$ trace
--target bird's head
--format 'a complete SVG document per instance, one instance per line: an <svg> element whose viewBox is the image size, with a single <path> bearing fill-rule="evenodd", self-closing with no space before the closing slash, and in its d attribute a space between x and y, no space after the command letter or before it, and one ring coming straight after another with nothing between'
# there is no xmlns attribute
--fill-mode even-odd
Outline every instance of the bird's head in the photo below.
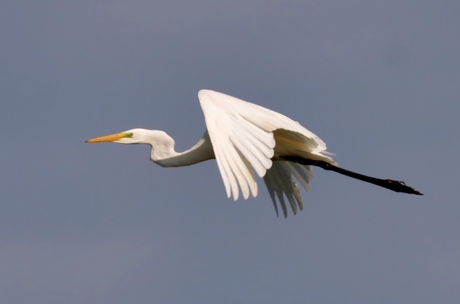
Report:
<svg viewBox="0 0 460 304"><path fill-rule="evenodd" d="M151 144L151 134L153 130L137 129L131 129L129 130L114 134L98 137L87 140L86 143L90 143L111 142L125 144L140 144L144 143L147 144Z"/></svg>

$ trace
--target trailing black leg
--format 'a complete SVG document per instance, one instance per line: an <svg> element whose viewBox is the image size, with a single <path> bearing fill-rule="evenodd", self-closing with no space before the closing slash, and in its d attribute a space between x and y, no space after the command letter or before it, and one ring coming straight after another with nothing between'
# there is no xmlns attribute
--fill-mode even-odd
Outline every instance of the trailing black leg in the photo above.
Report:
<svg viewBox="0 0 460 304"><path fill-rule="evenodd" d="M295 157L289 156L287 157L280 157L280 158L293 162L305 165L311 165L323 168L325 170L333 171L338 173L344 175L379 186L398 192L419 195L423 195L423 194L409 186L408 186L402 181L398 181L390 179L381 179L365 175L341 168L337 166L328 163L324 161L319 161L306 159L299 157Z"/></svg>

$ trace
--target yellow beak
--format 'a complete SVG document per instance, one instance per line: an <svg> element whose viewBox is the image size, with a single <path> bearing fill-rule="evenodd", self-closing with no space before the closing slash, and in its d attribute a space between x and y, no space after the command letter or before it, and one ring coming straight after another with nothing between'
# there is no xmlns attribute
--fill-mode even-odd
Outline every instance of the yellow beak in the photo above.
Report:
<svg viewBox="0 0 460 304"><path fill-rule="evenodd" d="M125 137L125 134L123 133L119 133L117 134L113 134L95 138L90 139L84 142L88 143L92 143L107 142L111 142L116 141L120 139Z"/></svg>

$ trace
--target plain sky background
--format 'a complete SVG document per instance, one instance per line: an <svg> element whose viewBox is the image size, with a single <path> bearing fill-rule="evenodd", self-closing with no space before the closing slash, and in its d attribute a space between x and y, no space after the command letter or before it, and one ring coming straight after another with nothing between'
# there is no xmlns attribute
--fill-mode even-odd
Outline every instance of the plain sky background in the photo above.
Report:
<svg viewBox="0 0 460 304"><path fill-rule="evenodd" d="M460 1L233 1L146 1L37 1L5 0L0 7L0 303L201 303L460 303L460 203L459 198L460 60ZM187 149L200 138L205 128L196 93L201 88L215 89L270 108L293 118L321 137L342 167L384 178L402 179L426 195L422 196L400 194L316 168L310 193L302 192L306 209L297 215L277 218L262 182L258 198L234 202L227 197L214 160L185 168L164 169L149 162L149 147L108 144L84 145L85 139L138 127L164 130L176 139L177 150Z"/></svg>

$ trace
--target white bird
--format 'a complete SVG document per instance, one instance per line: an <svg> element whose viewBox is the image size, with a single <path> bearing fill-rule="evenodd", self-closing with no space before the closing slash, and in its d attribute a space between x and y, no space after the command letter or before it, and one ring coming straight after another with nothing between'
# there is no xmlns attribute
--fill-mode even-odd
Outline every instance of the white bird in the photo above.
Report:
<svg viewBox="0 0 460 304"><path fill-rule="evenodd" d="M163 131L136 128L119 133L95 138L85 141L89 143L110 142L125 144L147 144L151 146L151 160L160 166L167 167L186 166L215 158L228 196L233 196L234 201L238 199L240 191L245 200L251 195L255 198L259 192L254 172L264 180L278 216L277 198L285 217L287 216L286 197L294 214L303 208L302 198L295 179L308 191L312 177L311 165L317 166L384 187L395 191L421 195L421 193L399 181L371 177L340 168L326 150L326 144L316 135L302 126L297 122L283 115L255 104L221 93L209 90L200 90L198 96L207 127L203 137L191 149L178 153L174 149L175 141Z"/></svg>

